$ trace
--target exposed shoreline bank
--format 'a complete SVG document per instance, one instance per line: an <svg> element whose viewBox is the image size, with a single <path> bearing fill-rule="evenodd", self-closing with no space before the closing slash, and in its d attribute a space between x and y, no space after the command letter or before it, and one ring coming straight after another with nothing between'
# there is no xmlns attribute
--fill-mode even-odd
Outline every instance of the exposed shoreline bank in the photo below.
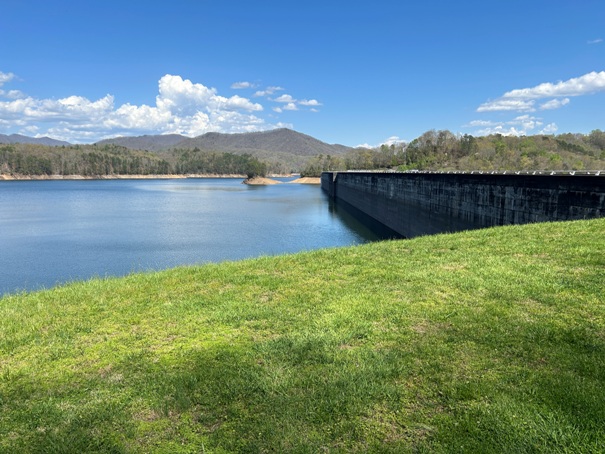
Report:
<svg viewBox="0 0 605 454"><path fill-rule="evenodd" d="M214 178L237 179L243 179L245 184L260 185L281 184L283 182L272 179L277 178L291 177L294 175L271 175L266 178L257 177L249 180L246 175L242 174L161 174L143 175L139 174L129 175L96 175L92 176L78 175L18 175L0 174L0 181L24 181L67 180L122 180L157 179L195 179ZM315 178L303 177L288 182L288 183L311 184L320 184L320 178Z"/></svg>
<svg viewBox="0 0 605 454"><path fill-rule="evenodd" d="M321 179L313 177L303 177L299 178L286 182L275 180L271 178L261 177L255 177L253 178L247 178L241 183L251 185L270 185L286 183L287 184L302 184L321 185Z"/></svg>
<svg viewBox="0 0 605 454"><path fill-rule="evenodd" d="M244 174L154 174L144 175L140 174L126 175L93 175L89 176L81 175L16 175L0 174L0 181L41 180L102 180L135 179L179 179L212 178L217 178L244 179L248 177ZM292 175L271 175L274 177L288 177Z"/></svg>

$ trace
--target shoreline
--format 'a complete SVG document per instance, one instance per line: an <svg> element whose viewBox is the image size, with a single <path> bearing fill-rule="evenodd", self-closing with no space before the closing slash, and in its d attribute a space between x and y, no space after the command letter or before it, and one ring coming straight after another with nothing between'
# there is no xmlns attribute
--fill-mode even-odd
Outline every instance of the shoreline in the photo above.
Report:
<svg viewBox="0 0 605 454"><path fill-rule="evenodd" d="M250 180L243 174L156 174L144 175L140 174L126 175L96 175L92 176L76 175L18 175L0 174L0 181L51 181L74 180L134 180L157 179L208 179L213 178L236 179L243 179L245 184L261 185L274 184L279 184L284 182L274 180L271 178L282 178L291 177L294 175L270 175L265 178L257 178ZM320 178L298 178L286 183L311 184L320 184Z"/></svg>
<svg viewBox="0 0 605 454"><path fill-rule="evenodd" d="M92 176L76 175L14 175L0 174L0 181L19 181L42 180L111 180L134 179L174 179L217 178L244 179L248 177L244 174L154 174L144 175L140 174L126 175L96 175Z"/></svg>

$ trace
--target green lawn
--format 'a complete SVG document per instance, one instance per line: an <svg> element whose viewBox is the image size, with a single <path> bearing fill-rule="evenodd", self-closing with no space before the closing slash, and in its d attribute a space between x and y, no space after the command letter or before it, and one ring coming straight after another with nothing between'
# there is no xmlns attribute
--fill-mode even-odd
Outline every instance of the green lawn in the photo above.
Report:
<svg viewBox="0 0 605 454"><path fill-rule="evenodd" d="M204 266L80 283L35 293L0 298L0 452L189 452L193 453L276 452L584 453L605 452L605 219L506 227Z"/></svg>

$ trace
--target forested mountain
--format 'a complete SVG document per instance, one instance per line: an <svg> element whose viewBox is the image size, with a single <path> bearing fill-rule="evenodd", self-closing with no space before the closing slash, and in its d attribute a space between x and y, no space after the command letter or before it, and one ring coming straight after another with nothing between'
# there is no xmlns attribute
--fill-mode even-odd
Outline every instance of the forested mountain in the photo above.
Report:
<svg viewBox="0 0 605 454"><path fill-rule="evenodd" d="M162 135L131 137L121 137L99 141L97 145L111 144L118 145L131 149L152 151L162 154L168 153L172 150L191 150L195 149L204 151L225 152L236 154L248 154L268 163L271 170L277 173L283 173L304 167L311 156L320 155L340 155L352 149L342 145L331 145L318 140L310 136L285 128L268 131L245 133L228 134L212 132L204 134L194 138L189 138L178 135Z"/></svg>
<svg viewBox="0 0 605 454"><path fill-rule="evenodd" d="M560 170L605 170L605 132L596 129L587 135L579 134L542 135L517 137L513 136L492 135L479 137L469 135L457 136L446 130L426 132L408 144L384 145L374 150L358 149L352 150L341 156L317 156L308 162L302 173L308 176L315 176L320 174L322 170L361 170L384 169L407 170L412 169L442 171L455 170L466 171L481 170L485 171Z"/></svg>
<svg viewBox="0 0 605 454"><path fill-rule="evenodd" d="M199 148L203 150L218 150L239 153L245 152L250 153L261 151L276 153L286 153L299 156L314 156L320 154L336 155L342 154L352 148L341 145L331 145L304 134L284 128L269 131L233 134L227 134L211 132L191 139L187 139L177 144L176 148Z"/></svg>
<svg viewBox="0 0 605 454"><path fill-rule="evenodd" d="M97 145L118 145L133 150L142 150L155 152L176 146L178 143L188 139L186 136L175 134L169 134L165 135L148 135L132 137L119 137L107 139L97 142Z"/></svg>
<svg viewBox="0 0 605 454"><path fill-rule="evenodd" d="M331 145L304 134L288 129L283 128L268 131L236 134L208 133L191 139L187 139L177 144L174 148L183 149L215 150L237 154L249 154L267 163L271 172L278 173L285 173L302 169L312 157L320 154L325 155L340 155L352 149L341 145Z"/></svg>
<svg viewBox="0 0 605 454"><path fill-rule="evenodd" d="M163 156L175 153L182 153L188 150L197 150L205 152L226 152L238 155L248 154L268 164L269 173L286 173L304 168L311 157L319 155L341 155L353 149L342 145L331 145L304 134L284 128L269 131L245 133L228 134L212 132L204 134L194 138L189 138L179 135L150 135L134 137L119 137L100 141L96 145L118 145L133 150L142 150L155 152Z"/></svg>
<svg viewBox="0 0 605 454"><path fill-rule="evenodd" d="M147 174L253 174L301 172L306 176L315 176L326 170L370 170L374 169L417 170L505 171L532 170L605 170L605 132L596 129L589 134L540 135L519 137L496 135L474 137L470 135L457 136L446 130L429 130L408 144L384 145L375 149L351 148L326 144L308 136L285 129L259 133L235 134L209 133L194 139L179 140L178 146L155 152L135 150L109 143L88 145L52 146L18 143L0 145L0 174L17 176L22 175L80 175L89 176ZM153 136L144 136L139 140L154 143ZM167 142L178 139L174 137L167 137Z"/></svg>
<svg viewBox="0 0 605 454"><path fill-rule="evenodd" d="M236 154L266 152L276 154L282 153L299 156L314 156L320 154L342 154L352 148L341 145L330 145L307 135L285 128L268 131L230 134L211 132L192 138L176 134L164 135L149 135L133 137L118 137L99 141L97 145L113 144L131 149L151 151L166 151L173 148L186 149L192 149L197 148L208 151L216 151L231 152Z"/></svg>
<svg viewBox="0 0 605 454"><path fill-rule="evenodd" d="M18 134L14 134L8 135L0 134L0 144L26 143L43 145L54 146L70 145L68 142L56 140L48 137L36 138L25 136Z"/></svg>

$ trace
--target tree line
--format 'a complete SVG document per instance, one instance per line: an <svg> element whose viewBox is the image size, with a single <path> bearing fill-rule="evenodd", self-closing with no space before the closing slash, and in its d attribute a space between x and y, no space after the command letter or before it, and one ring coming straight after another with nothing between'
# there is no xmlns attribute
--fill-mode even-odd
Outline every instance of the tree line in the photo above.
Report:
<svg viewBox="0 0 605 454"><path fill-rule="evenodd" d="M476 137L469 135L456 135L447 130L430 130L408 143L399 143L372 148L357 148L338 155L321 155L309 158L301 157L301 163L297 164L272 156L268 162L251 155L194 149L175 149L159 153L133 150L113 144L95 145L50 146L31 144L0 144L0 174L31 176L38 175L80 175L84 176L139 175L232 174L263 177L268 173L286 173L299 170L303 176L319 176L322 171L391 169L396 170L485 170L605 170L605 132L598 129L588 134L571 134L520 136L505 136L498 134Z"/></svg>
<svg viewBox="0 0 605 454"><path fill-rule="evenodd" d="M605 132L598 129L588 134L572 134L521 136L504 136L499 134L477 137L470 135L456 135L447 130L430 130L408 143L385 145L373 149L357 148L341 156L333 156L319 155L309 161L301 173L305 176L319 176L322 171L337 170L373 170L380 169L409 170L459 170L463 171L480 170L512 170L598 170L605 169Z"/></svg>
<svg viewBox="0 0 605 454"><path fill-rule="evenodd" d="M29 176L40 175L73 175L92 176L131 175L236 174L250 177L266 175L267 165L249 154L238 155L230 153L216 152L203 152L199 149L187 150L173 150L162 155L141 151L132 150L116 145L79 145L55 147L29 144L0 145L0 174Z"/></svg>

